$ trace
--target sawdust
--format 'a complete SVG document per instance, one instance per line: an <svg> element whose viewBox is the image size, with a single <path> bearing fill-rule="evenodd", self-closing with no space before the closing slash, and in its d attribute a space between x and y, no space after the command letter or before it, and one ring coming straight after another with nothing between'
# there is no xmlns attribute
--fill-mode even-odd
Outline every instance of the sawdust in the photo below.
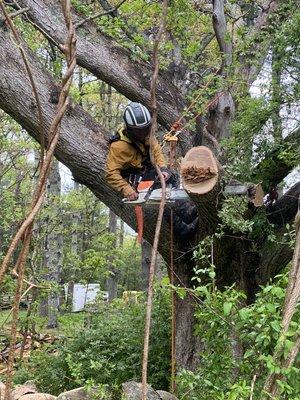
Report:
<svg viewBox="0 0 300 400"><path fill-rule="evenodd" d="M215 170L214 170L210 167L202 167L190 166L183 169L182 170L182 176L185 182L188 183L198 183L203 182L212 178L216 176L217 174Z"/></svg>

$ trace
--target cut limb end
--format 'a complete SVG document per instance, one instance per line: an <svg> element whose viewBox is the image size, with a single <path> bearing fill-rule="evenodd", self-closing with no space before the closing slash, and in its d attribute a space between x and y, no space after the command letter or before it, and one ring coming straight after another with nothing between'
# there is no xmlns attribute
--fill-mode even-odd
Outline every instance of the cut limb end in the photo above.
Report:
<svg viewBox="0 0 300 400"><path fill-rule="evenodd" d="M213 190L217 185L219 181L219 174L220 170L219 163L210 149L205 146L197 146L188 151L181 164L181 171L183 186L185 190L189 193L197 195L203 195Z"/></svg>

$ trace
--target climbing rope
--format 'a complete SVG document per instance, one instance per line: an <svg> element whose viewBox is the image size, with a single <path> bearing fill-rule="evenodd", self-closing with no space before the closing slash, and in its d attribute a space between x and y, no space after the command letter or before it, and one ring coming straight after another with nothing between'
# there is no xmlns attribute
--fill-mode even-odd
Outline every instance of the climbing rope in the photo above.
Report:
<svg viewBox="0 0 300 400"><path fill-rule="evenodd" d="M166 186L164 177L158 166L154 163L153 150L154 134L157 127L157 112L156 89L156 85L159 71L158 50L161 38L165 30L165 26L168 7L168 0L163 0L163 10L158 32L154 42L153 51L153 62L154 68L151 83L151 104L153 113L152 120L153 120L150 133L150 157L152 165L154 165L160 180L162 189L162 196L159 208L153 244L149 273L149 281L147 302L144 337L144 342L142 366L142 400L147 400L147 372L148 366L149 344L152 309L153 291L153 287L158 244L166 199Z"/></svg>
<svg viewBox="0 0 300 400"><path fill-rule="evenodd" d="M147 368L149 348L149 342L151 318L153 293L153 282L158 243L163 214L165 206L165 182L160 170L155 164L152 156L151 147L151 143L153 138L153 134L156 129L157 121L157 113L155 92L155 88L158 71L157 50L164 23L162 18L159 32L155 42L156 50L154 50L155 67L151 84L151 102L153 113L153 122L150 137L150 150L151 162L155 166L161 182L162 190L162 197L159 209L159 213L156 226L149 272L149 279L147 303L144 340L144 345L142 369L142 400L147 400ZM182 283L174 271L174 244L173 221L173 211L171 208L170 217L170 266L169 270L170 282L172 288L171 303L171 392L174 393L176 388L175 380L176 376L176 294L174 288L174 277L177 276L178 280ZM170 145L169 154L169 168L176 168L176 145L178 141L178 136L182 130L219 100L223 93L221 92L211 100L206 103L205 107L184 125L180 124L185 115L183 113L172 126L170 131L164 137L164 141L162 149L167 141ZM199 93L186 110L185 112L190 111L195 105L201 94ZM164 0L164 19L166 14L168 0ZM212 77L203 88L207 89L214 79Z"/></svg>

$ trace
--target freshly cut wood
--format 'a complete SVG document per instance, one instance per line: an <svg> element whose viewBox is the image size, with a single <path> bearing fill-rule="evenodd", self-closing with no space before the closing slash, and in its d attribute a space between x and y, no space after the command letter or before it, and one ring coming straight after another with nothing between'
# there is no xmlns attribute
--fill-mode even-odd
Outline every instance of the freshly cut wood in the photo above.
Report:
<svg viewBox="0 0 300 400"><path fill-rule="evenodd" d="M196 183L203 182L215 176L216 175L215 171L212 171L210 167L201 167L191 166L186 168L183 172L183 176L186 182L192 183Z"/></svg>
<svg viewBox="0 0 300 400"><path fill-rule="evenodd" d="M220 182L220 176L222 171L221 167L213 153L207 146L198 146L189 150L183 159L181 165L182 184L189 197L195 204L197 206L199 217L203 224L208 223L209 229L213 230L218 221L217 212L219 194L222 192Z"/></svg>
<svg viewBox="0 0 300 400"><path fill-rule="evenodd" d="M219 171L218 162L211 150L207 147L203 146L198 146L189 150L182 161L181 168L181 172L183 187L188 193L198 195L203 195L210 192L217 184L219 179Z"/></svg>

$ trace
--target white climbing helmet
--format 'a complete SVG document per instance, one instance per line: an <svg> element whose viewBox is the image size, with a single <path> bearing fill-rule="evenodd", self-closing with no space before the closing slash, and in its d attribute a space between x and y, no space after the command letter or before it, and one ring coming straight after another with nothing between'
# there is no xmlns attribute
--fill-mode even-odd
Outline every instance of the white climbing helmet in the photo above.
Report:
<svg viewBox="0 0 300 400"><path fill-rule="evenodd" d="M126 107L123 116L123 118L127 128L140 129L148 128L151 126L152 118L151 120L151 115L149 111L145 106L140 103L134 102L130 102Z"/></svg>

